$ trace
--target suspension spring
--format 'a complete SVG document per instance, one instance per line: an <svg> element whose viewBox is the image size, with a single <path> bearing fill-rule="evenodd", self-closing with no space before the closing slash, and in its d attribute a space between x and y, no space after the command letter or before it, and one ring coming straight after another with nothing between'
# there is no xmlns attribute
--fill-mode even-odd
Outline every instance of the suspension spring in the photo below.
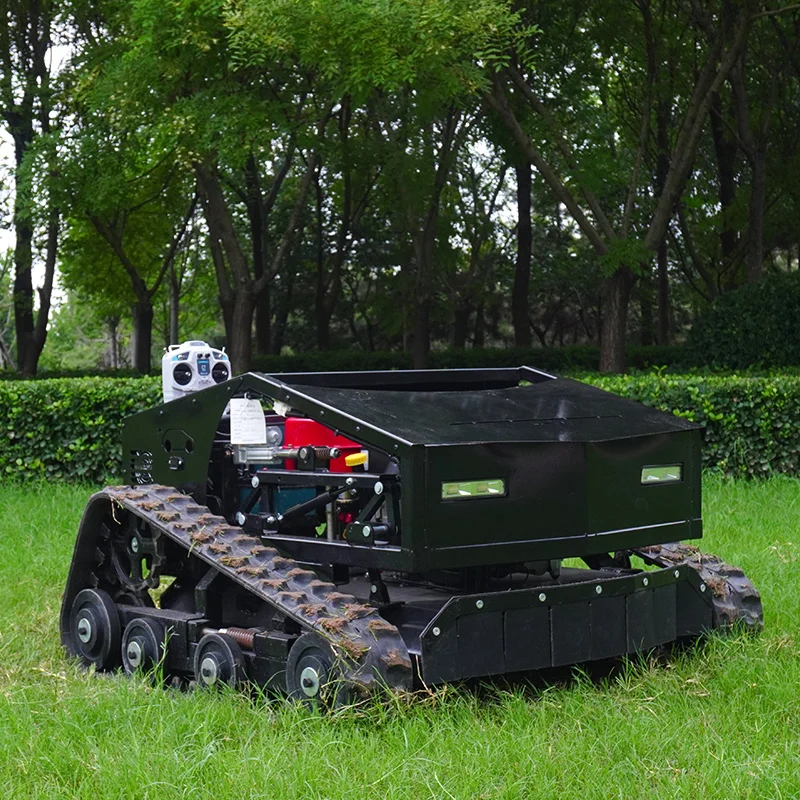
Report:
<svg viewBox="0 0 800 800"><path fill-rule="evenodd" d="M236 627L220 628L218 633L228 635L241 646L251 651L254 646L254 636L258 631L255 629L245 629Z"/></svg>

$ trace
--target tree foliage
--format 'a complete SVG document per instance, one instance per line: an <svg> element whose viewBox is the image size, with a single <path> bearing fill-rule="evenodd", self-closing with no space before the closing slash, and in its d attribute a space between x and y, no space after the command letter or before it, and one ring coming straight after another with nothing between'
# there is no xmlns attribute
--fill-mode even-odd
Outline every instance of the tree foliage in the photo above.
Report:
<svg viewBox="0 0 800 800"><path fill-rule="evenodd" d="M37 4L33 28L18 3L6 3L7 32L0 36L0 82L11 111L29 110L32 128L16 167L17 278L26 281L37 261L59 270L74 309L88 302L108 330L131 331L132 365L145 372L160 344L182 336L217 335L240 371L271 353L340 347L402 350L421 368L441 346L600 344L604 370L622 369L626 343L680 340L693 317L720 295L769 274L793 271L799 263L797 125L799 11L768 0L556 3L501 0L197 0ZM54 23L72 44L68 63L55 81L40 66ZM46 321L47 303L34 326L30 281L15 292L17 345Z"/></svg>

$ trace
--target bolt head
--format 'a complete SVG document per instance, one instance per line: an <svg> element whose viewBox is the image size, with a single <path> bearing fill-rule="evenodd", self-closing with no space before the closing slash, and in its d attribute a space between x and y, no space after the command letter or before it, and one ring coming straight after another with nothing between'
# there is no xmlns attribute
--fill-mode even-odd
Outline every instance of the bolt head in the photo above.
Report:
<svg viewBox="0 0 800 800"><path fill-rule="evenodd" d="M128 643L126 653L128 661L133 668L137 668L141 665L143 658L143 651L140 643L134 639Z"/></svg>
<svg viewBox="0 0 800 800"><path fill-rule="evenodd" d="M200 670L200 679L207 685L211 685L215 683L219 676L218 664L215 659L210 655L205 657L201 663Z"/></svg>
<svg viewBox="0 0 800 800"><path fill-rule="evenodd" d="M432 634L435 636L439 636L441 632L440 628L438 627L434 627L432 630Z"/></svg>
<svg viewBox="0 0 800 800"><path fill-rule="evenodd" d="M595 590L596 594L601 595L603 590L601 585L597 585L595 588Z"/></svg>
<svg viewBox="0 0 800 800"><path fill-rule="evenodd" d="M307 666L302 671L300 677L300 683L303 694L308 697L314 697L319 693L320 685L320 678L319 674L315 668L311 666Z"/></svg>
<svg viewBox="0 0 800 800"><path fill-rule="evenodd" d="M134 536L131 540L130 544L130 548L133 553L138 553L140 548L140 544L138 538Z"/></svg>
<svg viewBox="0 0 800 800"><path fill-rule="evenodd" d="M366 525L362 528L362 533L365 538L367 538L371 536L372 531L370 526Z"/></svg>
<svg viewBox="0 0 800 800"><path fill-rule="evenodd" d="M240 526L245 524L246 519L245 514L240 511L236 513L235 517L236 521Z"/></svg>
<svg viewBox="0 0 800 800"><path fill-rule="evenodd" d="M374 485L374 492L376 495L380 495L384 492L384 487L381 481L377 481Z"/></svg>
<svg viewBox="0 0 800 800"><path fill-rule="evenodd" d="M677 569L675 569L673 574L676 579L680 577L680 571Z"/></svg>
<svg viewBox="0 0 800 800"><path fill-rule="evenodd" d="M90 620L86 617L81 617L77 624L77 631L80 641L85 644L89 642L92 636L92 625Z"/></svg>
<svg viewBox="0 0 800 800"><path fill-rule="evenodd" d="M645 587L649 585L649 579L646 577L645 576L642 580L642 585L645 586Z"/></svg>
<svg viewBox="0 0 800 800"><path fill-rule="evenodd" d="M541 602L545 602L547 598L546 594L542 592L538 596L539 601Z"/></svg>
<svg viewBox="0 0 800 800"><path fill-rule="evenodd" d="M484 601L480 599L478 600L477 600L475 604L478 609L482 609L484 606Z"/></svg>
<svg viewBox="0 0 800 800"><path fill-rule="evenodd" d="M701 584L700 591L704 593L705 591L706 593L707 587L705 583Z"/></svg>
<svg viewBox="0 0 800 800"><path fill-rule="evenodd" d="M374 584L372 584L370 588L371 593L375 594L376 592L377 594L377 586Z"/></svg>
<svg viewBox="0 0 800 800"><path fill-rule="evenodd" d="M260 484L260 481L257 475L254 475L251 480L251 486L254 488L258 488Z"/></svg>

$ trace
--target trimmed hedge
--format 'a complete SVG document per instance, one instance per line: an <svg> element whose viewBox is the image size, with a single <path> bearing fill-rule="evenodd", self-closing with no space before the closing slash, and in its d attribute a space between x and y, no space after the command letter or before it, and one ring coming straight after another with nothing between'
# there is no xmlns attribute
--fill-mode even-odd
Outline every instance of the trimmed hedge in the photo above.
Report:
<svg viewBox="0 0 800 800"><path fill-rule="evenodd" d="M800 376L788 375L772 377L648 375L606 376L584 376L586 381L607 390L702 424L704 428L703 462L705 467L718 469L736 477L764 477L778 473L800 476Z"/></svg>
<svg viewBox="0 0 800 800"><path fill-rule="evenodd" d="M153 377L134 379L89 378L8 382L0 383L0 474L8 480L52 480L100 483L119 480L122 466L119 442L122 421L131 414L160 402L160 379ZM601 376L594 374L581 376L587 382L705 425L704 465L739 477L763 477L776 473L800 475L800 376L759 377L645 374L622 376Z"/></svg>
<svg viewBox="0 0 800 800"><path fill-rule="evenodd" d="M135 379L71 378L0 383L0 475L7 479L22 480L51 480L99 483L119 480L122 473L120 435L123 420L134 412L156 405L161 399L160 379L148 377Z"/></svg>
<svg viewBox="0 0 800 800"><path fill-rule="evenodd" d="M769 275L756 284L748 284L719 296L708 311L696 320L689 334L686 349L686 358L692 364L725 369L776 368L800 365L800 272Z"/></svg>

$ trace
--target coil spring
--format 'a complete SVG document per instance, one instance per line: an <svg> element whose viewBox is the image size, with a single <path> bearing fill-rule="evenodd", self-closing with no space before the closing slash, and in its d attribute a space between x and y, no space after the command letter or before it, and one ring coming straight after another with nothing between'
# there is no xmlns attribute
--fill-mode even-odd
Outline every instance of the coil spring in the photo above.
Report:
<svg viewBox="0 0 800 800"><path fill-rule="evenodd" d="M320 447L314 447L315 457L321 460L329 460L338 457L340 453L339 449L326 446L322 446Z"/></svg>
<svg viewBox="0 0 800 800"><path fill-rule="evenodd" d="M247 649L252 650L254 646L254 636L258 631L251 629L246 629L234 627L220 629L219 632L228 636L235 640L239 645Z"/></svg>

